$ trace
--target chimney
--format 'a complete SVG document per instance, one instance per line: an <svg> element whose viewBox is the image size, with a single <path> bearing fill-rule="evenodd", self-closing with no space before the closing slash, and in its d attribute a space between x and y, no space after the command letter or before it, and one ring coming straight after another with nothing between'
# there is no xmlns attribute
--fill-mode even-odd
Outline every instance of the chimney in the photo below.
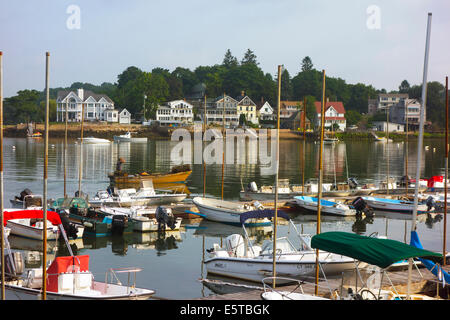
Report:
<svg viewBox="0 0 450 320"><path fill-rule="evenodd" d="M329 97L327 97L326 100L327 104L329 101Z"/></svg>
<svg viewBox="0 0 450 320"><path fill-rule="evenodd" d="M84 101L84 89L80 88L82 89L77 89L77 94L79 98L83 101Z"/></svg>

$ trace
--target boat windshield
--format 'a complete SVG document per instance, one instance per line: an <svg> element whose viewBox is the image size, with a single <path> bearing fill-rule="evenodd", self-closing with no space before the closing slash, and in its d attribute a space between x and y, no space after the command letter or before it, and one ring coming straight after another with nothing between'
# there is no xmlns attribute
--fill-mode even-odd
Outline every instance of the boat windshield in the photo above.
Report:
<svg viewBox="0 0 450 320"><path fill-rule="evenodd" d="M277 239L276 245L277 251L281 251L282 254L286 254L299 252L297 250L286 237L285 237ZM263 244L261 252L261 255L272 255L273 251L273 242L270 240L266 240Z"/></svg>

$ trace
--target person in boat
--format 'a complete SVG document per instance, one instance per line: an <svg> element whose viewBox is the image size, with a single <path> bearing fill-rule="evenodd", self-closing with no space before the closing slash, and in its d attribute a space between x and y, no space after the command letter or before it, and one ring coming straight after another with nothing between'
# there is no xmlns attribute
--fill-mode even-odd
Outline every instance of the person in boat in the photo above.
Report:
<svg viewBox="0 0 450 320"><path fill-rule="evenodd" d="M116 166L115 175L123 175L123 170L122 172L123 167L123 163L125 163L125 162L124 158L120 157L119 157L117 161Z"/></svg>

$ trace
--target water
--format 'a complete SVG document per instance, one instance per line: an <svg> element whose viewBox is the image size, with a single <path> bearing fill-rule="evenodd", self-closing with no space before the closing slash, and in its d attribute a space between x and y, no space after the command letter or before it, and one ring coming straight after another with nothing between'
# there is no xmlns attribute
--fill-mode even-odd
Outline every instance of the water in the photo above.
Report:
<svg viewBox="0 0 450 320"><path fill-rule="evenodd" d="M185 220L183 231L169 232L163 240L152 233L134 233L121 237L85 238L76 240L75 254L90 254L90 267L97 280L104 281L105 271L110 268L140 267L144 270L137 274L137 286L154 289L158 297L177 299L187 299L207 296L215 292L197 280L207 276L202 264L204 249L210 248L230 234L242 232L240 228L202 220L200 225ZM405 172L405 143L389 143L389 149L382 143L353 141L324 147L324 182L344 181L349 177L355 177L359 182L384 180L388 171L391 177L401 177ZM168 172L175 163L171 159L171 151L177 142L165 141L148 141L148 143L125 143L105 145L83 145L83 173L82 190L92 196L99 190L105 189L109 185L108 173L113 171L118 157L123 157L126 161L124 171L134 172L147 170L151 172ZM41 194L43 189L44 139L4 138L4 151L5 207L9 206L9 200L26 188L30 189L36 194ZM345 231L368 235L374 232L399 241L408 242L411 224L409 215L400 215L385 217L377 215L372 219L322 217L321 231ZM241 156L246 158L243 164L224 165L224 200L238 200L241 187L254 180L258 185L274 183L274 175L265 175L263 167L256 164L257 153L248 141ZM48 190L50 198L62 197L64 177L64 144L62 139L49 139ZM291 183L302 183L301 156L302 141L284 140L280 142L280 155L279 178L288 178ZM444 173L443 142L438 140L426 140L423 145L429 148L423 152L421 176L426 178ZM439 217L434 220L422 217L418 223L418 231L424 248L442 252L443 222ZM67 161L67 193L72 196L78 188L80 146L73 139L68 144ZM210 164L206 170L206 196L221 197L222 164ZM305 180L317 177L319 144L307 141L305 160ZM203 168L201 164L194 164L192 173L187 182L191 194L203 194ZM316 234L316 218L310 215L300 215L293 220L300 232ZM410 141L408 151L408 174L415 178L417 155L417 144ZM41 244L12 237L11 244L17 248L27 248L29 252L39 250ZM248 230L253 238L260 244L271 237L271 230L260 228ZM287 235L290 230L285 224L278 228L278 236ZM60 255L68 254L64 247L59 247L53 254ZM27 262L27 266L36 267L31 258Z"/></svg>

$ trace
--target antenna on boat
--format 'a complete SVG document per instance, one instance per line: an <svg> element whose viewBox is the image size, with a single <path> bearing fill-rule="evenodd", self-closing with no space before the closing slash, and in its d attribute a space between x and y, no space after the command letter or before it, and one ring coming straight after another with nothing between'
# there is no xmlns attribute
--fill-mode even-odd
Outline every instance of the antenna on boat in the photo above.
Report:
<svg viewBox="0 0 450 320"><path fill-rule="evenodd" d="M316 234L320 234L321 230L321 206L322 190L323 168L323 146L324 136L325 114L325 80L326 82L325 70L322 70L323 77L322 84L322 91L321 114L321 129L320 142L319 165L319 177L318 186L317 209L317 225ZM315 281L315 295L318 295L319 268L319 249L316 249L316 263L315 270L316 268Z"/></svg>
<svg viewBox="0 0 450 320"><path fill-rule="evenodd" d="M0 50L0 206L1 220L0 222L1 226L0 237L1 249L0 247L1 253L1 299L5 301L5 263L4 250L5 230L3 222L4 205L3 200L3 54Z"/></svg>
<svg viewBox="0 0 450 320"><path fill-rule="evenodd" d="M42 299L46 301L47 277L47 272L46 268L47 260L47 206L47 189L48 167L48 152L49 112L49 59L50 53L46 51L46 66L45 89L46 93L45 126L44 151L44 172L43 195L43 247L42 280Z"/></svg>
<svg viewBox="0 0 450 320"><path fill-rule="evenodd" d="M415 187L414 204L412 217L412 221L411 232L416 230L417 226L416 225L418 198L420 175L421 164L423 143L424 119L424 114L426 106L427 90L427 78L428 64L430 40L431 26L432 13L428 13L427 31L426 38L425 50L424 65L423 74L422 93L420 113L419 130L419 136L417 152L416 177ZM408 272L407 295L406 299L410 300L410 296L411 276L413 260L410 257L409 261Z"/></svg>
<svg viewBox="0 0 450 320"><path fill-rule="evenodd" d="M449 115L448 96L448 76L446 76L446 81L445 79L446 87L446 92L445 96L446 102L446 117L445 144L445 165L444 188L444 221L443 244L443 264L445 267L446 263L446 235L447 213L447 190L448 168L448 155L449 151L448 138L448 119Z"/></svg>
<svg viewBox="0 0 450 320"><path fill-rule="evenodd" d="M276 170L275 175L275 187L274 210L274 217L273 250L273 269L272 273L273 279L273 288L277 287L275 279L276 275L276 245L277 233L278 211L278 185L279 163L279 140L280 118L280 106L281 84L281 77L282 65L278 65L278 81L277 104L277 129L276 142L277 140L276 147L276 155L275 166Z"/></svg>

